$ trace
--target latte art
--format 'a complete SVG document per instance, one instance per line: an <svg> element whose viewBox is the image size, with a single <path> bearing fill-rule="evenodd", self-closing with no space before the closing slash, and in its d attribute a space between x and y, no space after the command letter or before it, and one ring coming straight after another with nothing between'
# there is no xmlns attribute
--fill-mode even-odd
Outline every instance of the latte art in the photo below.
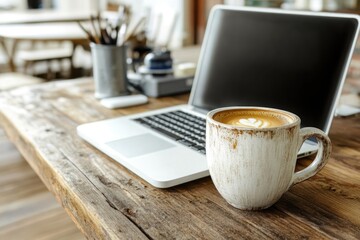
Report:
<svg viewBox="0 0 360 240"><path fill-rule="evenodd" d="M232 110L228 111L220 112L214 115L214 120L218 121L222 123L240 127L249 128L266 128L277 127L291 123L293 120L285 115L277 112L270 111L248 110Z"/></svg>
<svg viewBox="0 0 360 240"><path fill-rule="evenodd" d="M271 127L271 123L270 121L266 119L262 119L253 117L243 118L240 116L238 117L234 116L231 118L227 119L226 123L225 121L224 123L236 126L244 127L249 128L262 128Z"/></svg>
<svg viewBox="0 0 360 240"><path fill-rule="evenodd" d="M241 119L237 122L239 122L239 125L250 126L248 127L264 128L269 126L269 123L265 121L260 120L253 118L249 118L247 119Z"/></svg>

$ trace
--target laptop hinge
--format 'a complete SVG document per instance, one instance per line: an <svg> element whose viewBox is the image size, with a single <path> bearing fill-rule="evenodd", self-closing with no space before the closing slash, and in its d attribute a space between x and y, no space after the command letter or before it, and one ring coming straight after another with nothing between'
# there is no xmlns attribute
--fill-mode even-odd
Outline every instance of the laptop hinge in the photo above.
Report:
<svg viewBox="0 0 360 240"><path fill-rule="evenodd" d="M193 106L191 106L190 105L189 110L202 114L206 115L209 111L205 109L198 108Z"/></svg>

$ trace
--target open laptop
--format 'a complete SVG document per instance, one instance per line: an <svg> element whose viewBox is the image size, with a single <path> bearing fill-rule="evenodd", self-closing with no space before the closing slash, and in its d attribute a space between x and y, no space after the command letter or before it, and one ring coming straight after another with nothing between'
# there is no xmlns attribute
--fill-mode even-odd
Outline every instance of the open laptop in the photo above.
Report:
<svg viewBox="0 0 360 240"><path fill-rule="evenodd" d="M156 187L164 188L173 186L209 175L205 153L205 117L207 112L215 108L227 106L258 106L278 108L298 114L302 121L302 127L307 126L317 127L328 133L350 61L359 30L358 16L352 15L323 13L297 12L269 9L216 6L210 14L193 86L188 104L81 125L76 129L81 137ZM317 150L317 143L310 140L303 145L298 157L309 155Z"/></svg>

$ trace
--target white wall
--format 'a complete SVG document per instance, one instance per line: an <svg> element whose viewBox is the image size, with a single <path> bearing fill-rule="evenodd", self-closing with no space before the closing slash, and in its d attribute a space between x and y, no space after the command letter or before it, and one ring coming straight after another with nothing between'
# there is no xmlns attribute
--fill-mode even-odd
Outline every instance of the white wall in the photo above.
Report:
<svg viewBox="0 0 360 240"><path fill-rule="evenodd" d="M74 10L80 10L78 11L85 10L105 10L108 0L42 0L43 2L43 7L45 8L49 8L53 6L58 9L69 10L69 9ZM15 6L16 9L20 10L27 9L27 0L0 0L0 6L6 6L10 5Z"/></svg>
<svg viewBox="0 0 360 240"><path fill-rule="evenodd" d="M5 5L13 6L18 10L22 10L27 8L27 1L25 0L0 0L1 1L1 5L7 6Z"/></svg>
<svg viewBox="0 0 360 240"><path fill-rule="evenodd" d="M245 4L245 0L224 0L224 4L229 5L235 5L244 6Z"/></svg>
<svg viewBox="0 0 360 240"><path fill-rule="evenodd" d="M84 11L96 11L104 8L104 1L96 0L53 0L53 5L55 9L62 10L68 10L77 11L75 10ZM106 1L105 4L106 6Z"/></svg>
<svg viewBox="0 0 360 240"><path fill-rule="evenodd" d="M187 22L188 19L185 19L185 9L189 4L186 3L189 1L194 1L192 0L134 0L117 0L117 3L124 4L130 6L133 10L141 14L146 14L149 10L152 13L160 12L164 12L166 18L166 15L170 15L170 11L177 11L177 20L172 38L171 39L170 48L178 48L182 46L184 41L188 37L185 31ZM166 26L167 21L163 20Z"/></svg>

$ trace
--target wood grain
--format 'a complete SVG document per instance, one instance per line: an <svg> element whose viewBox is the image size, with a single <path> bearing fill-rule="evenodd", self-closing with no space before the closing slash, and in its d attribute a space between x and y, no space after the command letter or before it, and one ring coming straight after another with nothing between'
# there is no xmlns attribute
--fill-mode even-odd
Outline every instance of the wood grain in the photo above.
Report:
<svg viewBox="0 0 360 240"><path fill-rule="evenodd" d="M4 239L19 240L26 239L30 240L35 239L49 240L68 239L84 239L84 237L67 215L62 207L57 203L52 195L46 188L39 178L21 156L14 146L5 136L1 128L0 130L0 224L0 239Z"/></svg>
<svg viewBox="0 0 360 240"><path fill-rule="evenodd" d="M302 239L360 239L360 185L359 168L360 130L359 117L335 119L330 134L334 146L330 161L318 175L290 189L277 204L267 210L251 212L238 210L228 205L216 190L209 177L168 189L156 189L126 169L79 138L76 133L76 126L83 123L185 103L189 95L182 95L149 100L151 104L118 110L104 109L93 96L93 84L89 78L75 81L55 82L24 88L2 93L0 97L0 120L11 140L62 205L88 239L172 239L176 238L195 239ZM310 159L300 159L299 166L309 165Z"/></svg>

